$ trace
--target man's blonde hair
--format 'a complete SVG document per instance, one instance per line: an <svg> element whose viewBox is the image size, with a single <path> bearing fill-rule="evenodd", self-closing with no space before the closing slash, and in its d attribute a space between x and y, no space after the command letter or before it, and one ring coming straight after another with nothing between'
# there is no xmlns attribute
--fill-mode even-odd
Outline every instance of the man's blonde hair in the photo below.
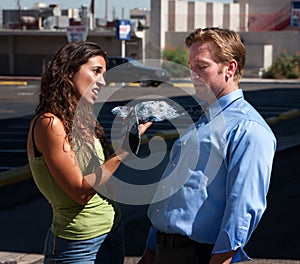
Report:
<svg viewBox="0 0 300 264"><path fill-rule="evenodd" d="M239 80L242 76L246 58L246 50L239 35L235 32L230 30L218 28L199 28L194 31L188 35L185 41L187 47L190 48L193 43L196 42L204 43L209 42L213 44L214 50L211 51L211 54L214 60L218 63L226 64L228 62L233 59L237 62L237 69L235 73L235 80Z"/></svg>

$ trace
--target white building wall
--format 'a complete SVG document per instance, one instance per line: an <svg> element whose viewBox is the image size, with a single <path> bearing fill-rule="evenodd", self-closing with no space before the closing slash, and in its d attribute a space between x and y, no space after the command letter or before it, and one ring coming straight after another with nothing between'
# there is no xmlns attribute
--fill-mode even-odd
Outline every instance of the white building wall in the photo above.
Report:
<svg viewBox="0 0 300 264"><path fill-rule="evenodd" d="M248 30L249 20L249 4L247 3L241 3L243 4L239 4L240 8L239 10L240 22L240 31L245 32L249 31Z"/></svg>
<svg viewBox="0 0 300 264"><path fill-rule="evenodd" d="M208 3L203 2L199 2L195 1L194 3L195 7L194 12L194 19L195 23L194 24L194 28L205 28L207 26L206 23L207 4Z"/></svg>
<svg viewBox="0 0 300 264"><path fill-rule="evenodd" d="M175 0L151 0L151 25L146 35L146 46L145 44L146 59L159 59L161 55L161 52L166 45L166 34L169 32L185 32L187 33L195 28L216 27L227 28L232 30L239 31L247 28L248 19L244 17L248 16L248 4L243 3L243 8L241 8L240 4L236 3L227 4L218 2L210 2ZM194 5L194 10L190 7ZM188 16L193 16L192 18Z"/></svg>
<svg viewBox="0 0 300 264"><path fill-rule="evenodd" d="M247 28L251 31L266 31L273 30L274 27L284 20L289 17L290 13L290 6L292 0L236 0L233 2L240 4L241 8L245 3L249 5L249 9L248 13L249 21Z"/></svg>
<svg viewBox="0 0 300 264"><path fill-rule="evenodd" d="M246 51L247 49L246 58L246 67L251 69L252 68L262 68L266 70L272 65L273 49L273 45L263 45L261 44L255 45L251 44L253 45L246 45Z"/></svg>
<svg viewBox="0 0 300 264"><path fill-rule="evenodd" d="M186 1L175 1L175 29L174 31L178 32L183 31L187 31L188 25L187 26L188 20L188 2Z"/></svg>
<svg viewBox="0 0 300 264"><path fill-rule="evenodd" d="M229 12L228 16L229 20L229 24L227 28L228 28L235 31L240 31L241 26L240 15L240 8L239 4L231 3L229 5Z"/></svg>
<svg viewBox="0 0 300 264"><path fill-rule="evenodd" d="M232 30L238 31L244 41L246 46L248 59L246 63L246 68L262 67L264 68L271 64L281 53L284 48L290 54L295 54L300 46L295 44L300 43L300 35L298 31L282 31L248 32L248 25L251 25L251 20L255 10L257 14L262 5L262 0L251 0L251 5L249 4L250 0L234 0L235 4L231 4L226 7L226 4L219 3L215 4L196 1L192 2L195 8L189 10L189 15L195 16L191 19L187 19L190 23L194 22L194 28L202 27L219 26L227 27ZM170 47L185 47L184 39L193 28L192 24L189 25L189 29L185 32L181 31L179 32L169 31L167 23L168 19L168 0L151 0L151 4L153 12L151 12L151 27L147 32L151 33L146 42L146 58L160 58L162 49L167 45ZM266 11L262 9L260 14L273 11L278 9L278 4L282 4L286 6L289 0L263 0ZM159 8L154 10L152 6L159 6ZM260 5L254 7L253 2ZM181 11L177 9L177 14ZM257 61L258 57L262 61ZM282 5L279 9L283 10ZM255 49L252 48L256 45Z"/></svg>
<svg viewBox="0 0 300 264"><path fill-rule="evenodd" d="M212 14L211 14L213 19L212 20L212 26L215 27L223 27L223 23L224 9L224 5L223 3L213 2L212 5Z"/></svg>

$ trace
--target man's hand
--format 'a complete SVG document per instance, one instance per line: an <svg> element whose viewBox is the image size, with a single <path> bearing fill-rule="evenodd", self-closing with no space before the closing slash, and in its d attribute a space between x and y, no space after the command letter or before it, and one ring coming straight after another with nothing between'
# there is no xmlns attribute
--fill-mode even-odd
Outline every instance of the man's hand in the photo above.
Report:
<svg viewBox="0 0 300 264"><path fill-rule="evenodd" d="M148 248L146 248L144 252L142 257L137 264L153 264L154 262L155 256L155 252L153 251Z"/></svg>
<svg viewBox="0 0 300 264"><path fill-rule="evenodd" d="M233 257L235 253L235 251L229 251L231 252L226 252L218 254L211 255L213 256L211 258L209 264L230 264Z"/></svg>

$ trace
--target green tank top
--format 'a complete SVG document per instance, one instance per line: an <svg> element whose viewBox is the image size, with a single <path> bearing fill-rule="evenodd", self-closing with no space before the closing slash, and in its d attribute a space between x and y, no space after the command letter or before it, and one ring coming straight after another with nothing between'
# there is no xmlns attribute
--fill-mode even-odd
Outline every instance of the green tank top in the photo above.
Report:
<svg viewBox="0 0 300 264"><path fill-rule="evenodd" d="M29 163L34 180L38 188L52 206L53 214L51 229L54 234L62 238L73 240L81 240L90 239L109 232L120 220L120 211L115 203L103 197L98 193L93 196L86 205L81 205L77 203L66 194L56 182L49 171L42 156L38 157L34 157L28 156ZM104 162L104 153L100 141L95 138L95 147L96 153L92 149L87 155L82 155L79 151L76 155L80 168L84 175L93 172L98 166Z"/></svg>

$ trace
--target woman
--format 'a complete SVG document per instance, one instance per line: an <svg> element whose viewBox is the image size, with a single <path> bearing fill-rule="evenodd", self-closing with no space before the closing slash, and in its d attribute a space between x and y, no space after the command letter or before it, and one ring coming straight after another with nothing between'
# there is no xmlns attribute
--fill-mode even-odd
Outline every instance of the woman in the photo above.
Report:
<svg viewBox="0 0 300 264"><path fill-rule="evenodd" d="M119 210L115 204L94 190L106 183L128 153L120 148L111 156L107 157L107 142L102 128L93 112L93 105L105 83L103 75L106 70L107 55L105 51L95 43L87 42L74 42L68 44L57 51L44 74L41 81L40 99L29 132L27 145L29 162L34 180L40 190L52 206L53 214L52 223L46 238L44 250L45 263L123 263L124 257L123 236ZM150 122L139 126L140 132L144 133L151 124Z"/></svg>

